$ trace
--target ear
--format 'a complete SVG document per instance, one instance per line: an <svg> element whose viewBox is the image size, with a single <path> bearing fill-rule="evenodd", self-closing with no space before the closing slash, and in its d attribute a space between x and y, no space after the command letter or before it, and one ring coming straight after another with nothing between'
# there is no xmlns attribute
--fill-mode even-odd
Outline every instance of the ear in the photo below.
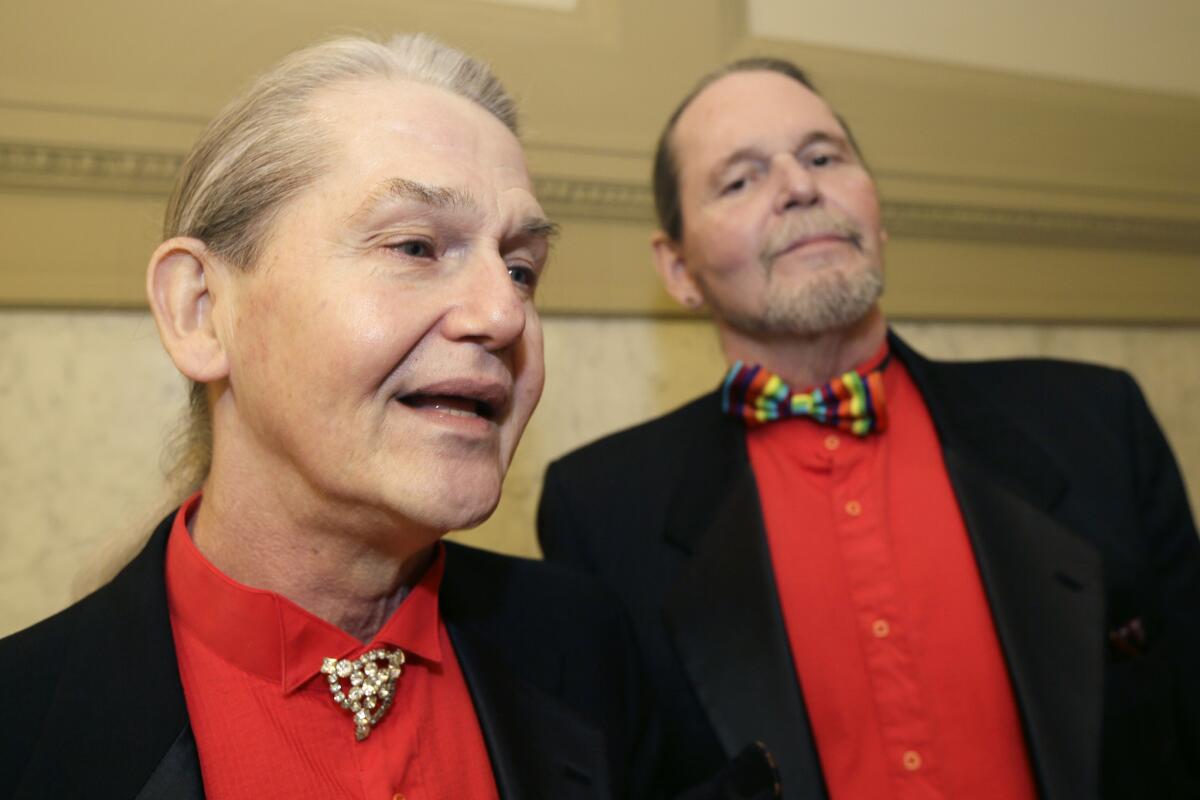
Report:
<svg viewBox="0 0 1200 800"><path fill-rule="evenodd" d="M219 283L216 260L201 241L193 238L175 237L162 243L152 255L147 272L147 295L162 343L178 370L192 381L208 383L225 378L229 370L229 360L214 323L216 300L213 283Z"/></svg>
<svg viewBox="0 0 1200 800"><path fill-rule="evenodd" d="M673 240L663 231L657 229L651 238L651 245L656 268L667 292L679 303L689 309L699 309L703 304L703 294L689 271L681 249L681 244Z"/></svg>

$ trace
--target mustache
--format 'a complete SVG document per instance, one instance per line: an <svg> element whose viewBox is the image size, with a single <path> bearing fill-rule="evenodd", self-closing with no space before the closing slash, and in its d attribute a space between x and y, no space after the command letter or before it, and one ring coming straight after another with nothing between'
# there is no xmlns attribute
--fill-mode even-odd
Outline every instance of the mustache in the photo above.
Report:
<svg viewBox="0 0 1200 800"><path fill-rule="evenodd" d="M769 236L760 256L764 265L769 265L775 258L801 241L818 238L833 237L846 239L858 249L863 238L861 229L852 221L827 209L818 208L800 213L794 213L788 216L784 220Z"/></svg>

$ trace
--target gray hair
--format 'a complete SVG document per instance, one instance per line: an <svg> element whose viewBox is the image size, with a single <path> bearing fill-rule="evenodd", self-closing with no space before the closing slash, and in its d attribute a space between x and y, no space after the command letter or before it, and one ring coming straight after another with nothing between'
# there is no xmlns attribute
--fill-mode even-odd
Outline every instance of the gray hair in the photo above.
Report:
<svg viewBox="0 0 1200 800"><path fill-rule="evenodd" d="M328 170L332 148L329 131L312 120L311 100L320 90L349 81L377 78L416 81L474 101L517 135L518 125L516 104L486 64L423 34L398 35L384 43L361 37L339 37L293 53L262 74L209 123L183 162L165 213L163 239L182 236L200 239L211 252L239 268L250 269L259 261L279 210ZM183 491L195 491L208 475L212 454L212 425L205 384L192 382L187 415L170 448L170 475Z"/></svg>

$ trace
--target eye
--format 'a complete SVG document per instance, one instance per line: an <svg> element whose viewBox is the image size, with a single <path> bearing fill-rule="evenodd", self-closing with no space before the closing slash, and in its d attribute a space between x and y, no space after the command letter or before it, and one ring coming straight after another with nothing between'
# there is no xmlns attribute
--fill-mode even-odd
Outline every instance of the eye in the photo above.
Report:
<svg viewBox="0 0 1200 800"><path fill-rule="evenodd" d="M819 168L833 166L840 160L838 154L827 152L813 154L807 158L809 166Z"/></svg>
<svg viewBox="0 0 1200 800"><path fill-rule="evenodd" d="M730 182L721 188L721 193L722 195L735 193L745 188L748 182L746 178L742 177Z"/></svg>
<svg viewBox="0 0 1200 800"><path fill-rule="evenodd" d="M508 272L510 277L514 283L531 291L536 288L538 282L539 276L536 270L525 264L516 263L508 265Z"/></svg>
<svg viewBox="0 0 1200 800"><path fill-rule="evenodd" d="M769 165L760 159L741 159L738 163L731 165L727 171L720 177L719 192L721 196L732 195L755 190L760 181L769 171Z"/></svg>
<svg viewBox="0 0 1200 800"><path fill-rule="evenodd" d="M414 239L410 240L406 240L387 245L388 248L404 256L411 258L425 259L434 257L434 251L433 246L428 242L423 240Z"/></svg>

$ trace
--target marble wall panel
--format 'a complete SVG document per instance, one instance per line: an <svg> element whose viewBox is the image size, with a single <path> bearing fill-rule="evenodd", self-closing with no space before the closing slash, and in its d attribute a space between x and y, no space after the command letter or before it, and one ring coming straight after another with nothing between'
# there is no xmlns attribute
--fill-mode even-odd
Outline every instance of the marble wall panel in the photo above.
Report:
<svg viewBox="0 0 1200 800"><path fill-rule="evenodd" d="M159 457L162 443L184 405L183 383L161 349L150 315L132 312L3 311L0 315L0 580L0 632L12 631L66 604L83 586L94 582L93 573L105 563L121 557L134 538L145 535L166 503Z"/></svg>

